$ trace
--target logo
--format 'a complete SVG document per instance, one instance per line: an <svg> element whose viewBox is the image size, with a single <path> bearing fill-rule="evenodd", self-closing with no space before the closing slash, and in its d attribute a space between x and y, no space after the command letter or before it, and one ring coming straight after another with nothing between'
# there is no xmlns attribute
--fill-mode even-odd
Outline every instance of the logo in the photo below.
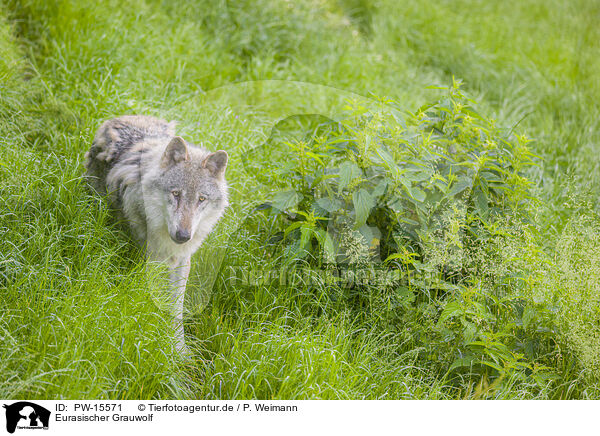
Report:
<svg viewBox="0 0 600 436"><path fill-rule="evenodd" d="M45 408L34 403L23 401L21 402L17 402L10 405L2 405L6 410L6 428L9 433L14 433L16 429L48 429L51 412Z"/></svg>

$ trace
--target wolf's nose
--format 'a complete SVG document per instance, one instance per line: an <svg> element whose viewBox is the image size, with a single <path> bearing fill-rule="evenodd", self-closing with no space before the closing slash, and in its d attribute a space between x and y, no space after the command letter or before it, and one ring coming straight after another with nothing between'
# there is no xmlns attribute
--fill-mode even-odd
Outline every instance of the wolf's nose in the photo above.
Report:
<svg viewBox="0 0 600 436"><path fill-rule="evenodd" d="M188 230L184 230L178 229L175 236L176 242L181 243L183 243L189 241L191 237L190 233Z"/></svg>

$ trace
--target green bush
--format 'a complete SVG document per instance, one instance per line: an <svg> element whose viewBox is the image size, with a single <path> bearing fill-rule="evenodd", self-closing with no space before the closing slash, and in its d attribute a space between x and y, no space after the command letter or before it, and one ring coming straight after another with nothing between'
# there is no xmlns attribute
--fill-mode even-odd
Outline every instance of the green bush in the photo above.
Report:
<svg viewBox="0 0 600 436"><path fill-rule="evenodd" d="M524 171L535 162L527 146L527 138L504 132L474 110L472 101L466 98L456 82L443 100L420 108L414 113L404 114L394 101L385 101L370 108L356 105L349 107L349 117L339 122L317 117L292 117L279 123L275 133L265 145L246 157L250 162L259 151L271 164L261 175L263 183L281 188L269 203L260 206L281 217L285 237L293 246L289 253L300 258L312 253L316 246L324 251L326 260L347 261L353 257L344 251L337 231L345 228L360 234L368 252L377 248L385 262L409 256L431 264L440 249L464 249L463 245L480 244L493 233L496 223L507 216L525 219L534 199L529 192L530 183ZM438 266L459 265L461 260L443 256Z"/></svg>
<svg viewBox="0 0 600 436"><path fill-rule="evenodd" d="M414 333L407 339L424 348L425 357L454 374L463 369L488 373L499 379L520 377L533 383L544 383L544 368L527 360L520 335L526 335L521 318L526 304L518 290L531 279L527 265L537 250L523 249L535 236L529 222L535 201L526 172L537 160L527 146L529 139L497 127L493 121L476 112L474 101L464 95L456 81L440 100L407 114L394 100L377 101L370 107L349 102L348 116L339 122L313 115L291 117L278 123L268 141L248 156L247 163L249 172L257 154L270 163L258 176L265 185L278 187L259 208L276 223L275 230L265 233L265 244L281 254L284 264L336 270L335 282L342 288L350 286L340 275L340 269L349 268L371 270L352 282L352 296L359 310L374 304L392 328L414 327Z"/></svg>

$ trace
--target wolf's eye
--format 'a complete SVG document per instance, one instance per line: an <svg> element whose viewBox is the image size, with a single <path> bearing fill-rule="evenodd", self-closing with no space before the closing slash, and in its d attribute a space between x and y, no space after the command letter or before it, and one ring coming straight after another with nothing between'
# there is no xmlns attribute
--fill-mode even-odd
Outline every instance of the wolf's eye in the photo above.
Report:
<svg viewBox="0 0 600 436"><path fill-rule="evenodd" d="M205 201L205 197L201 196L200 196L198 200L198 204L200 204Z"/></svg>
<svg viewBox="0 0 600 436"><path fill-rule="evenodd" d="M180 191L176 190L172 190L174 191L171 191L171 195L172 194L174 198L178 199L180 196Z"/></svg>

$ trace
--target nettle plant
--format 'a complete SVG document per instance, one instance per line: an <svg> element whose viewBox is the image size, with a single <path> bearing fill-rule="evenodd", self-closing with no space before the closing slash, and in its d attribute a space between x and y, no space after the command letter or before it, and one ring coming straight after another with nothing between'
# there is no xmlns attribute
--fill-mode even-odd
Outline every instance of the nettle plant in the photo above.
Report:
<svg viewBox="0 0 600 436"><path fill-rule="evenodd" d="M498 217L515 216L528 209L524 204L532 200L524 170L534 163L534 155L528 150L526 137L506 134L473 109L473 101L465 97L456 83L443 100L420 108L414 113L403 113L393 101L387 100L368 108L349 102L347 118L339 123L320 116L296 116L280 122L268 142L251 153L270 163L256 172L266 185L278 188L270 200L257 208L281 218L282 231L274 238L282 240L289 261L303 259L315 264L382 263L391 267L398 262L410 263L416 268L427 268L432 272L437 269L445 279L460 273L466 244L480 244L493 232Z"/></svg>
<svg viewBox="0 0 600 436"><path fill-rule="evenodd" d="M522 323L517 314L524 312L517 294L509 295L502 288L519 274L507 267L497 268L513 240L523 236L519 229L526 228L533 198L525 171L536 159L527 146L529 139L498 128L495 123L477 112L472 101L463 94L455 82L442 99L410 113L403 112L395 102L386 99L368 107L354 103L348 103L346 119L335 121L316 115L294 116L280 122L267 142L248 155L247 168L271 189L270 200L257 207L274 220L277 231L269 233L265 245L277 250L287 266L300 264L317 269L332 265L339 269L360 267L375 270L375 282L365 286L389 291L386 305L401 322L415 322L415 314L434 319L424 335L429 335L430 357L439 361L446 352L450 370L477 365L496 370L533 372L533 367L523 362L523 342L512 334ZM399 271L393 280L377 281L377 273L387 278L386 271ZM252 168L250 162L260 162L260 168ZM419 310L409 313L410 306Z"/></svg>

